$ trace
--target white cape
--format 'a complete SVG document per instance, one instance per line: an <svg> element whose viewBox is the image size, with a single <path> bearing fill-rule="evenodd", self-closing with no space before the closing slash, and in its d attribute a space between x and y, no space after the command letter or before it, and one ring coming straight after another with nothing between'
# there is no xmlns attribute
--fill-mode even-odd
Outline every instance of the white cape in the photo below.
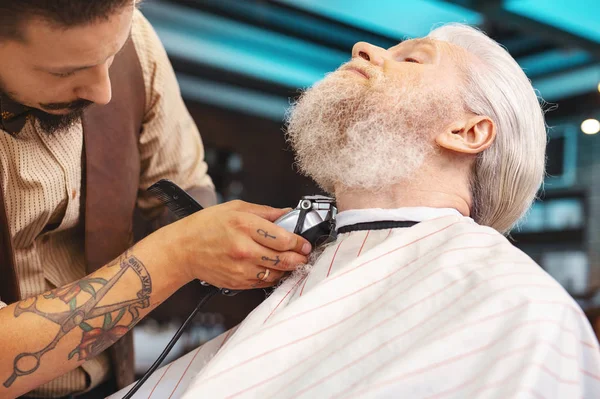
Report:
<svg viewBox="0 0 600 399"><path fill-rule="evenodd" d="M211 344L212 350L197 351L196 374L183 398L326 398L330 397L425 398L600 398L600 354L594 333L581 310L564 289L527 256L492 229L475 224L470 218L447 216L420 223L412 227L387 230L356 231L341 235L318 259L308 276L290 278L244 320L235 331L217 338Z"/></svg>

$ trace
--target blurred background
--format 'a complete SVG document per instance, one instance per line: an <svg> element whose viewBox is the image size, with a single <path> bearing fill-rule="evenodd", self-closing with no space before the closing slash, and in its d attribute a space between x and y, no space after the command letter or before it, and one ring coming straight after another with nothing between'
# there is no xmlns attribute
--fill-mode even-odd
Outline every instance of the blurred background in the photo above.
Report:
<svg viewBox="0 0 600 399"><path fill-rule="evenodd" d="M596 328L600 330L600 149L600 0L230 0L145 0L142 11L157 31L169 55L178 78L183 96L200 130L206 149L206 158L221 201L236 199L282 207L295 206L302 195L320 193L315 184L295 172L292 155L283 138L283 121L286 110L301 89L311 85L349 59L352 46L356 41L365 41L387 48L405 39L424 36L434 27L446 22L461 22L478 26L507 49L523 68L544 100L556 106L547 114L548 132L547 176L544 189L529 215L509 238L557 279L580 304ZM153 319L136 329L137 365L141 372L153 361L183 319L194 307L201 294L194 285L184 289L154 313ZM175 357L236 324L265 298L265 291L259 290L228 297L215 297L174 352Z"/></svg>

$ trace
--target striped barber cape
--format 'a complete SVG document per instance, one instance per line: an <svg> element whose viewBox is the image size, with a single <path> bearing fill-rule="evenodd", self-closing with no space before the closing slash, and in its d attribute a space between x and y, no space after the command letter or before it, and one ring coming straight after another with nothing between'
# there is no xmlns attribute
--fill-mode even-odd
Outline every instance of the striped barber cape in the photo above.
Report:
<svg viewBox="0 0 600 399"><path fill-rule="evenodd" d="M243 321L234 332L226 333L195 353L195 377L188 375L187 392L171 393L171 397L262 398L600 398L600 353L595 335L580 308L559 284L526 255L493 229L477 225L472 219L442 210L432 210L407 219L421 222L409 228L355 230L342 234L323 251L308 274L293 275ZM378 220L398 220L398 211L364 210L338 214L338 225Z"/></svg>

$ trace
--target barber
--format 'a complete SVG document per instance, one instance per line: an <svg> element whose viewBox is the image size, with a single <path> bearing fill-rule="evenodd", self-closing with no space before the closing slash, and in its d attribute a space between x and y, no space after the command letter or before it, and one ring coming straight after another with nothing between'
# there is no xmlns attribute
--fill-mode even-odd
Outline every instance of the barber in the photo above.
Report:
<svg viewBox="0 0 600 399"><path fill-rule="evenodd" d="M127 334L138 321L187 282L198 278L221 288L244 289L272 286L286 271L305 261L311 246L301 238L270 223L286 211L239 202L213 206L186 219L160 229L131 248L134 212L138 211L157 228L168 221L163 207L145 191L152 183L163 178L171 179L187 190L205 207L216 203L199 133L182 101L172 67L152 27L135 8L134 0L65 0L50 2L39 0L14 1L0 0L0 326L0 398L24 395L38 398L103 397L133 381L133 356L131 334Z"/></svg>

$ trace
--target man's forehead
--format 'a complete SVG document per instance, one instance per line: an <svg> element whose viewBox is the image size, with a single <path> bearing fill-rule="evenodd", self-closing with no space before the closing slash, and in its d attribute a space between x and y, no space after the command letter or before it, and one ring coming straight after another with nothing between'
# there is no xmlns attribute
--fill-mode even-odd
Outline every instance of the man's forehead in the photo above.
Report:
<svg viewBox="0 0 600 399"><path fill-rule="evenodd" d="M108 20L101 20L96 24L87 24L74 26L67 29L59 28L53 23L48 21L42 22L36 26L31 25L29 40L26 45L29 51L34 51L37 56L29 58L31 64L37 69L51 72L64 73L85 69L105 63L107 59L117 54L124 46L131 34L133 19L133 7L129 13L129 10L114 15Z"/></svg>

